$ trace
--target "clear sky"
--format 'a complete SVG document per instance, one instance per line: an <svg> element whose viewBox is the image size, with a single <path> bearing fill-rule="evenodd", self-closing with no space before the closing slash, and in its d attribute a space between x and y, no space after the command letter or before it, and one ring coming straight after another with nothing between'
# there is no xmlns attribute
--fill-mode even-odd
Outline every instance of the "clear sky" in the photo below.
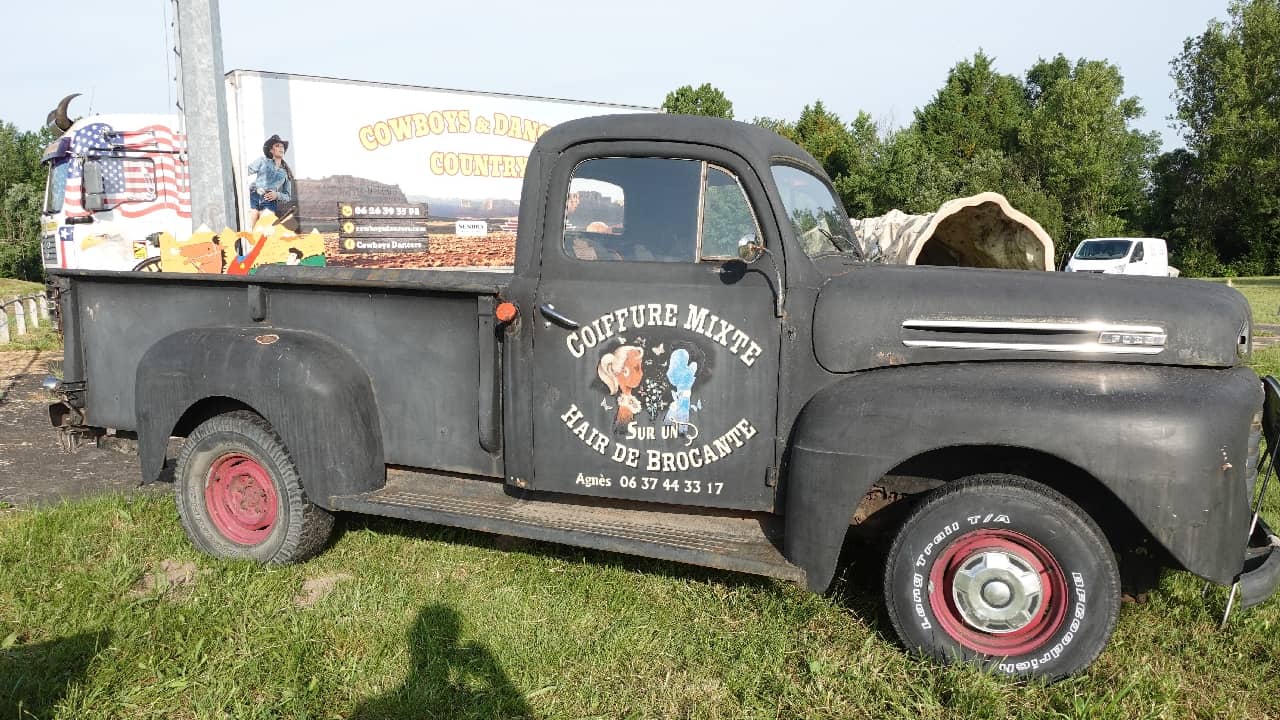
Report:
<svg viewBox="0 0 1280 720"><path fill-rule="evenodd" d="M1140 96L1147 114L1138 127L1163 133L1166 149L1182 144L1166 118L1173 112L1169 65L1187 37L1201 32L1213 17L1225 18L1227 0L956 1L952 0L819 0L704 2L690 0L506 2L272 0L268 2L222 0L224 69L254 69L431 86L659 106L668 91L682 85L709 82L725 91L742 121L761 115L794 119L805 104L820 99L848 121L861 109L888 126L910 123L913 109L929 101L954 63L981 48L996 58L998 70L1020 76L1038 57L1104 58L1120 65L1128 94ZM172 108L173 72L165 29L170 0L60 0L55 4L10 0L3 11L8 32L0 49L0 118L28 130L38 128L59 98L76 90L85 94L72 105L72 116L96 112L167 112Z"/></svg>

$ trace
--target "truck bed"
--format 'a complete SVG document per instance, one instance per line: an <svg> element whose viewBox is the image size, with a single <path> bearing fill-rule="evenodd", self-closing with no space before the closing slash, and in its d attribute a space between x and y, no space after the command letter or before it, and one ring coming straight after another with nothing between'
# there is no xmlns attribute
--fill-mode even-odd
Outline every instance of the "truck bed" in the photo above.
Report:
<svg viewBox="0 0 1280 720"><path fill-rule="evenodd" d="M138 426L135 404L136 373L143 354L159 340L181 330L204 327L286 328L323 334L349 351L370 376L377 398L387 463L496 476L503 474L501 455L480 447L478 428L482 401L490 404L501 388L491 323L485 331L481 317L492 318L492 305L511 277L507 272L439 270L380 270L349 268L297 268L269 266L253 276L154 274L53 269L50 274L66 283L69 297L63 299L67 381L85 380L87 424L133 431Z"/></svg>

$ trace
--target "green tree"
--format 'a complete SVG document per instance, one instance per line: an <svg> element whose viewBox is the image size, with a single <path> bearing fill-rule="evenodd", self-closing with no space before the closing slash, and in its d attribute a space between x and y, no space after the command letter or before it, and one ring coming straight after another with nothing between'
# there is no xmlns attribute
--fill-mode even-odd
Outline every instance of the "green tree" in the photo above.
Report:
<svg viewBox="0 0 1280 720"><path fill-rule="evenodd" d="M751 121L751 124L768 129L772 130L785 138L794 142L796 140L795 127L793 123L781 119L764 116L758 116Z"/></svg>
<svg viewBox="0 0 1280 720"><path fill-rule="evenodd" d="M1071 64L1061 55L1050 61L1041 60L1028 71L1027 95L1032 106L1019 134L1021 161L1029 177L1035 178L1043 189L1062 204L1064 233L1056 239L1061 254L1085 237L1123 234L1142 217L1149 166L1159 144L1158 135L1130 129L1129 124L1144 114L1137 97L1124 97L1124 80L1118 68L1105 61L1081 59Z"/></svg>
<svg viewBox="0 0 1280 720"><path fill-rule="evenodd" d="M30 280L39 280L43 274L39 245L39 224L46 170L40 165L40 156L45 145L56 136L48 129L35 132L20 131L11 123L0 121L0 277L13 277Z"/></svg>
<svg viewBox="0 0 1280 720"><path fill-rule="evenodd" d="M876 174L873 179L875 198L872 209L863 213L863 217L879 215L896 208L905 212L918 214L932 212L947 200L955 196L954 190L959 184L957 171L933 153L918 126L912 126L891 132L882 140L875 164Z"/></svg>
<svg viewBox="0 0 1280 720"><path fill-rule="evenodd" d="M733 106L723 92L707 82L695 89L692 85L686 85L668 93L662 105L663 110L669 113L708 116L733 120Z"/></svg>
<svg viewBox="0 0 1280 720"><path fill-rule="evenodd" d="M837 115L826 108L822 101L818 100L812 105L805 105L794 127L794 141L811 154L824 168L830 177L834 178L848 173L852 160L854 138L850 130Z"/></svg>
<svg viewBox="0 0 1280 720"><path fill-rule="evenodd" d="M1210 217L1204 206L1203 175L1198 156L1183 147L1156 157L1152 165L1151 184L1142 224L1145 233L1151 236L1164 238L1169 243L1170 263L1179 268L1183 275L1197 277L1222 275L1229 270L1223 265L1210 237L1209 224L1204 221Z"/></svg>
<svg viewBox="0 0 1280 720"><path fill-rule="evenodd" d="M43 187L29 181L10 185L0 200L0 238L30 240L39 238L39 223L43 197Z"/></svg>
<svg viewBox="0 0 1280 720"><path fill-rule="evenodd" d="M1234 0L1228 8L1228 21L1212 21L1201 35L1186 39L1182 53L1172 62L1177 114L1196 173L1196 183L1178 183L1169 178L1155 184L1154 201L1196 210L1182 213L1176 231L1184 235L1188 247L1202 253L1211 248L1237 274L1265 274L1280 271L1280 142L1280 0Z"/></svg>
<svg viewBox="0 0 1280 720"><path fill-rule="evenodd" d="M34 180L10 185L0 199L0 276L35 281L42 279L43 269L40 253L40 214L43 197L43 185Z"/></svg>
<svg viewBox="0 0 1280 720"><path fill-rule="evenodd" d="M949 71L946 82L930 102L915 112L915 125L929 150L953 168L959 168L986 150L995 150L1007 155L1016 155L1019 145L1019 133L1028 112L1024 86L1016 77L995 72L993 59L980 50L969 60L962 60Z"/></svg>
<svg viewBox="0 0 1280 720"><path fill-rule="evenodd" d="M43 179L44 173L39 161L44 145L49 141L48 133L19 131L13 124L0 120L0 197L13 185Z"/></svg>
<svg viewBox="0 0 1280 720"><path fill-rule="evenodd" d="M857 116L843 131L844 138L840 154L838 173L832 176L834 185L850 217L868 217L883 213L877 211L885 203L884 180L884 145L878 128L868 113L860 111Z"/></svg>
<svg viewBox="0 0 1280 720"><path fill-rule="evenodd" d="M898 169L887 181L897 195L893 204L910 212L930 212L948 199L990 191L1002 193L1013 205L1039 222L1052 237L1060 238L1064 228L1062 202L1044 188L1043 183L1026 161L1022 134L1029 121L1035 103L1050 79L1045 69L1029 71L1027 84L1014 76L997 72L992 58L979 50L972 58L960 61L949 71L945 84L926 105L916 111L914 125L890 139L890 154L900 158L889 165Z"/></svg>

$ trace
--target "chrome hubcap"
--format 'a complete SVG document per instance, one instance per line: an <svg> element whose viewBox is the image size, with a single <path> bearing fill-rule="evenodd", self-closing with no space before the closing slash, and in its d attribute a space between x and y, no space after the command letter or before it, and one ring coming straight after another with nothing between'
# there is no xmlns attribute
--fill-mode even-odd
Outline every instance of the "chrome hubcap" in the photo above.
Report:
<svg viewBox="0 0 1280 720"><path fill-rule="evenodd" d="M974 629L995 634L1014 632L1028 625L1040 609L1043 593L1040 576L1028 563L1017 555L997 550L986 550L973 555L962 564L954 575L952 593L957 608L964 621Z"/></svg>

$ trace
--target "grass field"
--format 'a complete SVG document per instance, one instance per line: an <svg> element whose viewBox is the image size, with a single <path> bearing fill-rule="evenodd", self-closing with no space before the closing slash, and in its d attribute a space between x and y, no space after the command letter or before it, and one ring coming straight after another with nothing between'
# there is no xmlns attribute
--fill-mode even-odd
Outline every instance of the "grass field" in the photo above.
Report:
<svg viewBox="0 0 1280 720"><path fill-rule="evenodd" d="M878 588L862 579L879 573L875 556L856 556L833 592L821 597L773 580L383 519L347 517L332 547L310 563L283 569L216 561L198 553L185 541L170 497L107 497L35 511L0 510L0 720L12 718L959 718L1277 718L1280 710L1280 599L1236 615L1225 630L1217 630L1226 590L1201 595L1202 583L1185 572L1167 572L1145 603L1124 605L1112 644L1085 674L1053 686L1011 683L965 667L941 668L903 654L881 612ZM1257 352L1254 367L1280 375L1280 347ZM1271 520L1280 520L1280 491L1273 482L1266 509Z"/></svg>
<svg viewBox="0 0 1280 720"><path fill-rule="evenodd" d="M352 518L331 549L307 565L278 569L210 560L185 543L170 499L109 497L37 512L11 512L0 518L0 708L0 717L126 718L456 718L460 717L653 718L1030 718L1280 717L1275 658L1280 656L1280 603L1274 600L1237 616L1225 631L1216 630L1225 592L1201 598L1201 584L1187 573L1169 573L1145 604L1125 605L1112 645L1085 675L1049 687L1006 682L967 668L940 668L905 656L891 639L874 590L843 580L830 596L810 595L785 583L556 546L498 540L481 534L375 519ZM307 591L308 580L333 585L328 594Z"/></svg>
<svg viewBox="0 0 1280 720"><path fill-rule="evenodd" d="M42 293L44 290L44 285L40 283L30 282L8 278L0 278L0 299L8 299L17 296L22 296L34 293Z"/></svg>
<svg viewBox="0 0 1280 720"><path fill-rule="evenodd" d="M1280 324L1280 277L1247 277L1245 278L1231 278L1231 284L1249 300L1252 308L1255 323L1270 324ZM1226 279L1214 279L1213 282L1226 282Z"/></svg>
<svg viewBox="0 0 1280 720"><path fill-rule="evenodd" d="M25 350L47 350L59 347L61 343L61 339L50 323L44 323L40 328L34 329L29 328L26 334L19 337L14 335L11 328L11 342L6 344L0 344L0 351ZM0 300L6 300L15 297L44 292L44 285L40 283L29 282L7 278L0 278Z"/></svg>

